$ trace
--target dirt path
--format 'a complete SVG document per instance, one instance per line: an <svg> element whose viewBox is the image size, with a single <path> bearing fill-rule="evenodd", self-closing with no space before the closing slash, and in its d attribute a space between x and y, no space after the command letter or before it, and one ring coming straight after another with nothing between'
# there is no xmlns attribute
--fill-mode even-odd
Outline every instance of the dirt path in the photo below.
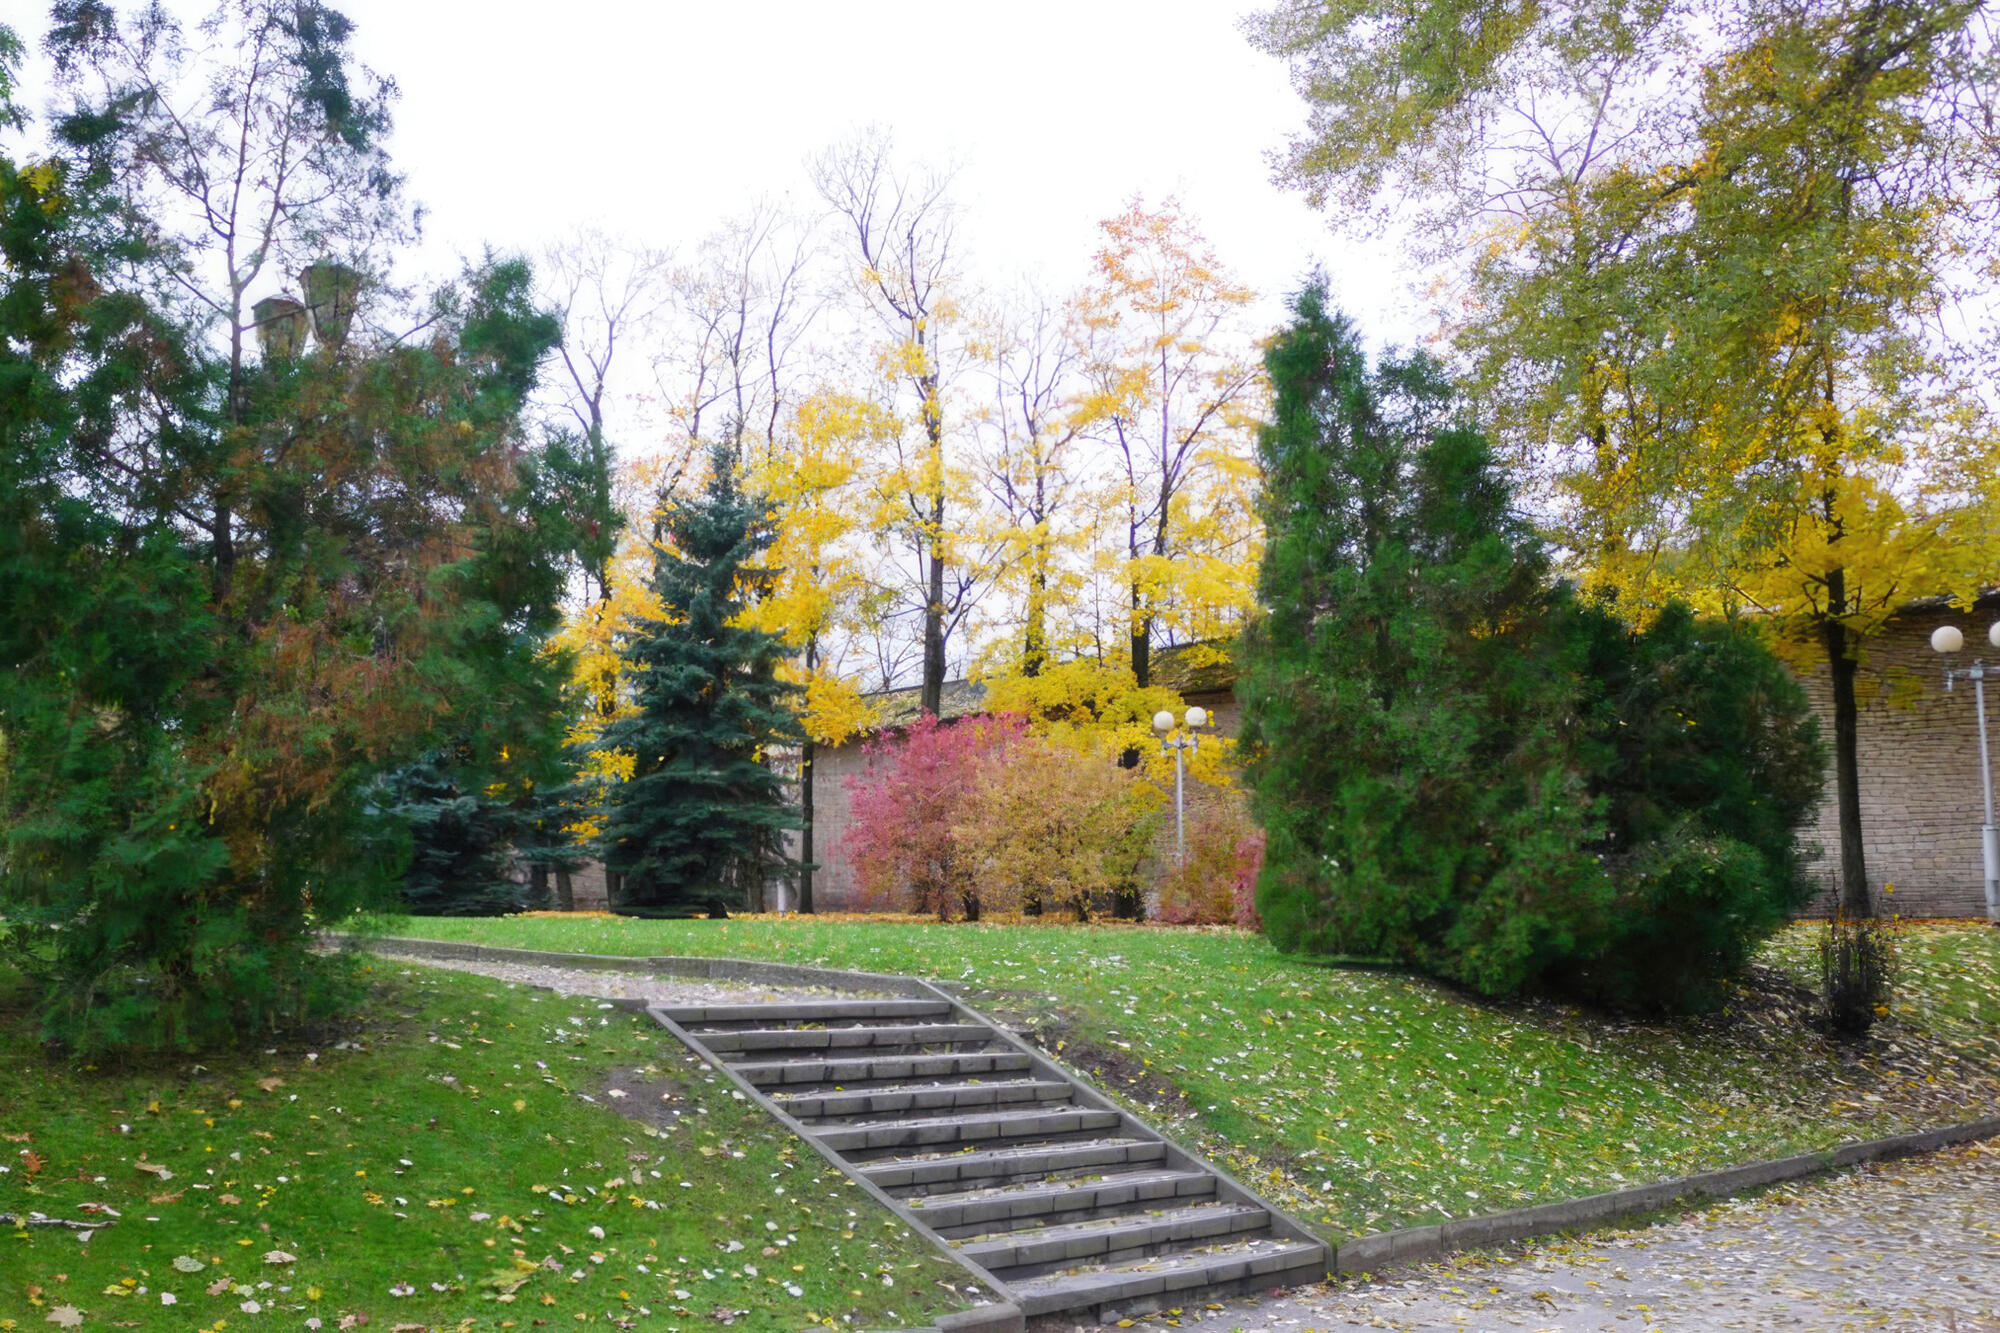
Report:
<svg viewBox="0 0 2000 1333"><path fill-rule="evenodd" d="M1136 1323L1139 1328L1199 1326L1220 1333L1327 1333L1355 1327L1401 1330L1528 1330L1532 1333L1662 1330L1950 1330L1954 1333L2000 1333L2000 1138L1918 1159L1887 1163L1812 1180L1638 1230L1593 1233L1572 1241L1519 1247L1359 1282L1344 1282L1272 1299L1155 1315ZM1049 1321L1035 1333L1054 1333L1077 1326Z"/></svg>

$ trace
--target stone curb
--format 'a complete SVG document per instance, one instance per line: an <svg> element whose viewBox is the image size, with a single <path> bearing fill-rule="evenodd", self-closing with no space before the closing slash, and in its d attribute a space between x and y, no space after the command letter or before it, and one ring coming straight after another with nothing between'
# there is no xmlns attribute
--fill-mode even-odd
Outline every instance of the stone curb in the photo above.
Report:
<svg viewBox="0 0 2000 1333"><path fill-rule="evenodd" d="M778 985L809 985L908 996L927 994L913 979L895 975L708 957L599 955L507 948L464 943L388 937L368 939L330 931L321 937L327 943L398 957L534 964L584 971L650 972L681 977Z"/></svg>
<svg viewBox="0 0 2000 1333"><path fill-rule="evenodd" d="M1577 1199L1484 1215L1436 1225L1375 1234L1350 1240L1336 1247L1334 1268L1339 1274L1378 1271L1388 1266L1432 1261L1456 1251L1572 1231L1666 1208L1684 1200L1714 1199L1862 1163L1935 1151L1953 1144L2000 1136L2000 1115L1944 1127L1844 1145L1836 1149L1744 1165Z"/></svg>

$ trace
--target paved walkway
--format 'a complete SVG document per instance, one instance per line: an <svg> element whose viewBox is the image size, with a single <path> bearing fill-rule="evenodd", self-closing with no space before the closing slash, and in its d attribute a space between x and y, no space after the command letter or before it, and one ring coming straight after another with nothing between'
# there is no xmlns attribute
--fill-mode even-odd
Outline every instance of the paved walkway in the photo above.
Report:
<svg viewBox="0 0 2000 1333"><path fill-rule="evenodd" d="M1146 1318L1138 1327L1200 1326L1218 1333L1328 1333L1358 1326L1400 1330L1527 1330L1533 1333L1663 1330L1949 1330L1953 1333L2000 1333L2000 1138L1922 1158L1876 1165L1796 1184L1640 1230L1599 1232L1573 1241L1530 1245L1406 1271L1384 1279L1338 1283L1263 1302L1243 1301ZM1075 1326L1047 1322L1038 1333Z"/></svg>

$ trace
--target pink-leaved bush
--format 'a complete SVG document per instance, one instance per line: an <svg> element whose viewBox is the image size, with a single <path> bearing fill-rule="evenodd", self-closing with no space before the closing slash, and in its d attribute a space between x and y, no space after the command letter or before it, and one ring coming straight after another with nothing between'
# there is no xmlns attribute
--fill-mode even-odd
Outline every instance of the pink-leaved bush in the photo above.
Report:
<svg viewBox="0 0 2000 1333"><path fill-rule="evenodd" d="M996 761L1026 733L1026 719L1018 715L973 716L946 723L927 713L901 732L886 732L863 748L869 767L847 779L851 822L844 840L865 902L874 909L899 908L949 919L958 912L975 921L981 909L981 867L961 830L974 820L983 764Z"/></svg>
<svg viewBox="0 0 2000 1333"><path fill-rule="evenodd" d="M1265 842L1264 833L1251 820L1241 798L1229 793L1195 808L1188 818L1186 860L1174 865L1171 850L1160 885L1158 917L1172 924L1232 924L1248 930L1261 930L1254 900L1255 884L1262 865Z"/></svg>

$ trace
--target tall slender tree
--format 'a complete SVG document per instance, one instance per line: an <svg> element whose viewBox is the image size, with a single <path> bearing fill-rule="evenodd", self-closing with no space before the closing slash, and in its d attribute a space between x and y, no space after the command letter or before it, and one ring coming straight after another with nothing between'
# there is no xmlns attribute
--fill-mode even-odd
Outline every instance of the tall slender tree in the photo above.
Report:
<svg viewBox="0 0 2000 1333"><path fill-rule="evenodd" d="M908 542L915 563L914 596L921 627L921 707L934 716L940 711L949 640L971 612L983 583L978 564L962 558L959 517L953 510L952 462L947 453L949 399L958 351L951 337L957 309L952 286L956 261L955 224L947 174L909 174L898 169L886 135L871 134L821 156L813 165L814 182L848 234L862 298L889 339L878 360L889 382L899 390L913 420L915 439L898 443L896 466L884 476L885 517Z"/></svg>
<svg viewBox="0 0 2000 1333"><path fill-rule="evenodd" d="M1142 690L1152 684L1151 649L1165 622L1213 633L1218 609L1224 618L1248 602L1255 563L1246 487L1227 486L1233 462L1238 479L1248 476L1248 425L1259 375L1232 337L1231 321L1254 296L1233 279L1174 199L1151 211L1136 197L1122 213L1103 222L1104 242L1096 256L1097 279L1083 299L1091 389L1082 406L1084 420L1116 459L1119 580L1129 601L1129 647L1133 676Z"/></svg>
<svg viewBox="0 0 2000 1333"><path fill-rule="evenodd" d="M337 295L305 342L302 311L282 304L254 340L244 306L259 266L376 236L396 189L378 148L387 122L347 84L346 21L319 5L227 5L194 52L158 8L125 22L104 5L59 5L52 48L77 92L41 161L7 162L0 200L0 382L0 664L0 901L8 952L43 984L43 1032L74 1047L201 1046L267 1031L330 1001L311 931L351 911L388 870L357 857L371 778L442 744L461 689L490 696L494 714L475 739L502 749L512 701L536 695L539 667L515 651L552 609L539 536L524 516L518 410L552 329L520 300L526 269L484 264L422 312L427 337L382 340Z"/></svg>

